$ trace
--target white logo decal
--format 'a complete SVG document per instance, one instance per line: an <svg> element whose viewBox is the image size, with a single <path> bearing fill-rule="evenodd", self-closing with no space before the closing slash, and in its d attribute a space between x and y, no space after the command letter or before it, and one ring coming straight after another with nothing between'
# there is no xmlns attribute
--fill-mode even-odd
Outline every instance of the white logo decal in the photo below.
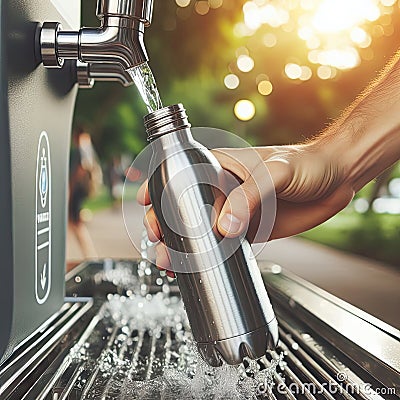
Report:
<svg viewBox="0 0 400 400"><path fill-rule="evenodd" d="M41 162L41 166L39 184L39 188L42 208L46 207L47 200L48 186L48 178L47 159L45 150L43 147L42 151Z"/></svg>
<svg viewBox="0 0 400 400"><path fill-rule="evenodd" d="M40 136L37 150L36 173L35 226L35 294L36 300L39 304L43 304L47 299L49 295L51 287L51 193L51 174L50 151L49 141L47 133L43 131Z"/></svg>

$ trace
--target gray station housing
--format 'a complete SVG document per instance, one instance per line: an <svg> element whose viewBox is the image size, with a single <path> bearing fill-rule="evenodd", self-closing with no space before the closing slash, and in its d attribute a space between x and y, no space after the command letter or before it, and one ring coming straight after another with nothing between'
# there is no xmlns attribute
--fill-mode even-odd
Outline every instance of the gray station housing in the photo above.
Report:
<svg viewBox="0 0 400 400"><path fill-rule="evenodd" d="M80 25L80 0L0 0L0 252L1 256L0 279L0 364L8 357L12 351L34 332L60 308L64 299L64 293L67 180L70 134L74 104L76 96L75 73L72 62L66 62L62 69L48 70L41 63L39 41L40 25L45 21L60 21L65 29L78 29Z"/></svg>

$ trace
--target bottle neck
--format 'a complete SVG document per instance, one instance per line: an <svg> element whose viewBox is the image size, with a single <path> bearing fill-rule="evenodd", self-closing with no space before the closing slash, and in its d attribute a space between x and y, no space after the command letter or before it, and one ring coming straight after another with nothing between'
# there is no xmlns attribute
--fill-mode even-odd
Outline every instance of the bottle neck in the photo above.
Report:
<svg viewBox="0 0 400 400"><path fill-rule="evenodd" d="M164 107L149 114L144 117L144 123L147 134L147 139L150 141L174 132L187 131L187 133L181 133L181 139L185 141L185 135L189 134L191 136L189 129L191 125L190 124L184 108L182 104L171 105L173 106Z"/></svg>

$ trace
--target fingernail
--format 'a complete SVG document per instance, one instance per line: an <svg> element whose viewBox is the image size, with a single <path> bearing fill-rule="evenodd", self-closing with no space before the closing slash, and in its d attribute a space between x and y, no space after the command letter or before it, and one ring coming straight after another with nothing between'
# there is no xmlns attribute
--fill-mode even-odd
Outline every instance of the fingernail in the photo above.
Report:
<svg viewBox="0 0 400 400"><path fill-rule="evenodd" d="M219 223L220 225L226 232L234 234L239 232L241 227L241 222L238 218L231 214L227 213L228 214L224 214Z"/></svg>

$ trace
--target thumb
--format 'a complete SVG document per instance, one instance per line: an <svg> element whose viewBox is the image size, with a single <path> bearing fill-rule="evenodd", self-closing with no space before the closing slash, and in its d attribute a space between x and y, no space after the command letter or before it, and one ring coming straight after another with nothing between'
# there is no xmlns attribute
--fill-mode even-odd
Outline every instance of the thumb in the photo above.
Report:
<svg viewBox="0 0 400 400"><path fill-rule="evenodd" d="M247 232L250 222L254 216L262 211L262 201L265 199L271 199L271 195L275 200L276 192L279 192L287 179L288 172L284 163L273 161L271 162L262 162L254 169L249 177L239 186L231 191L223 206L218 219L218 229L223 236L230 237L236 237ZM260 215L260 224L265 216ZM268 214L267 218L268 222L271 218ZM267 210L268 213L273 210Z"/></svg>
<svg viewBox="0 0 400 400"><path fill-rule="evenodd" d="M251 219L260 204L261 198L258 187L253 177L250 177L236 188L231 191L223 206L218 219L218 229L223 236L230 237L236 237L247 231L248 226Z"/></svg>

